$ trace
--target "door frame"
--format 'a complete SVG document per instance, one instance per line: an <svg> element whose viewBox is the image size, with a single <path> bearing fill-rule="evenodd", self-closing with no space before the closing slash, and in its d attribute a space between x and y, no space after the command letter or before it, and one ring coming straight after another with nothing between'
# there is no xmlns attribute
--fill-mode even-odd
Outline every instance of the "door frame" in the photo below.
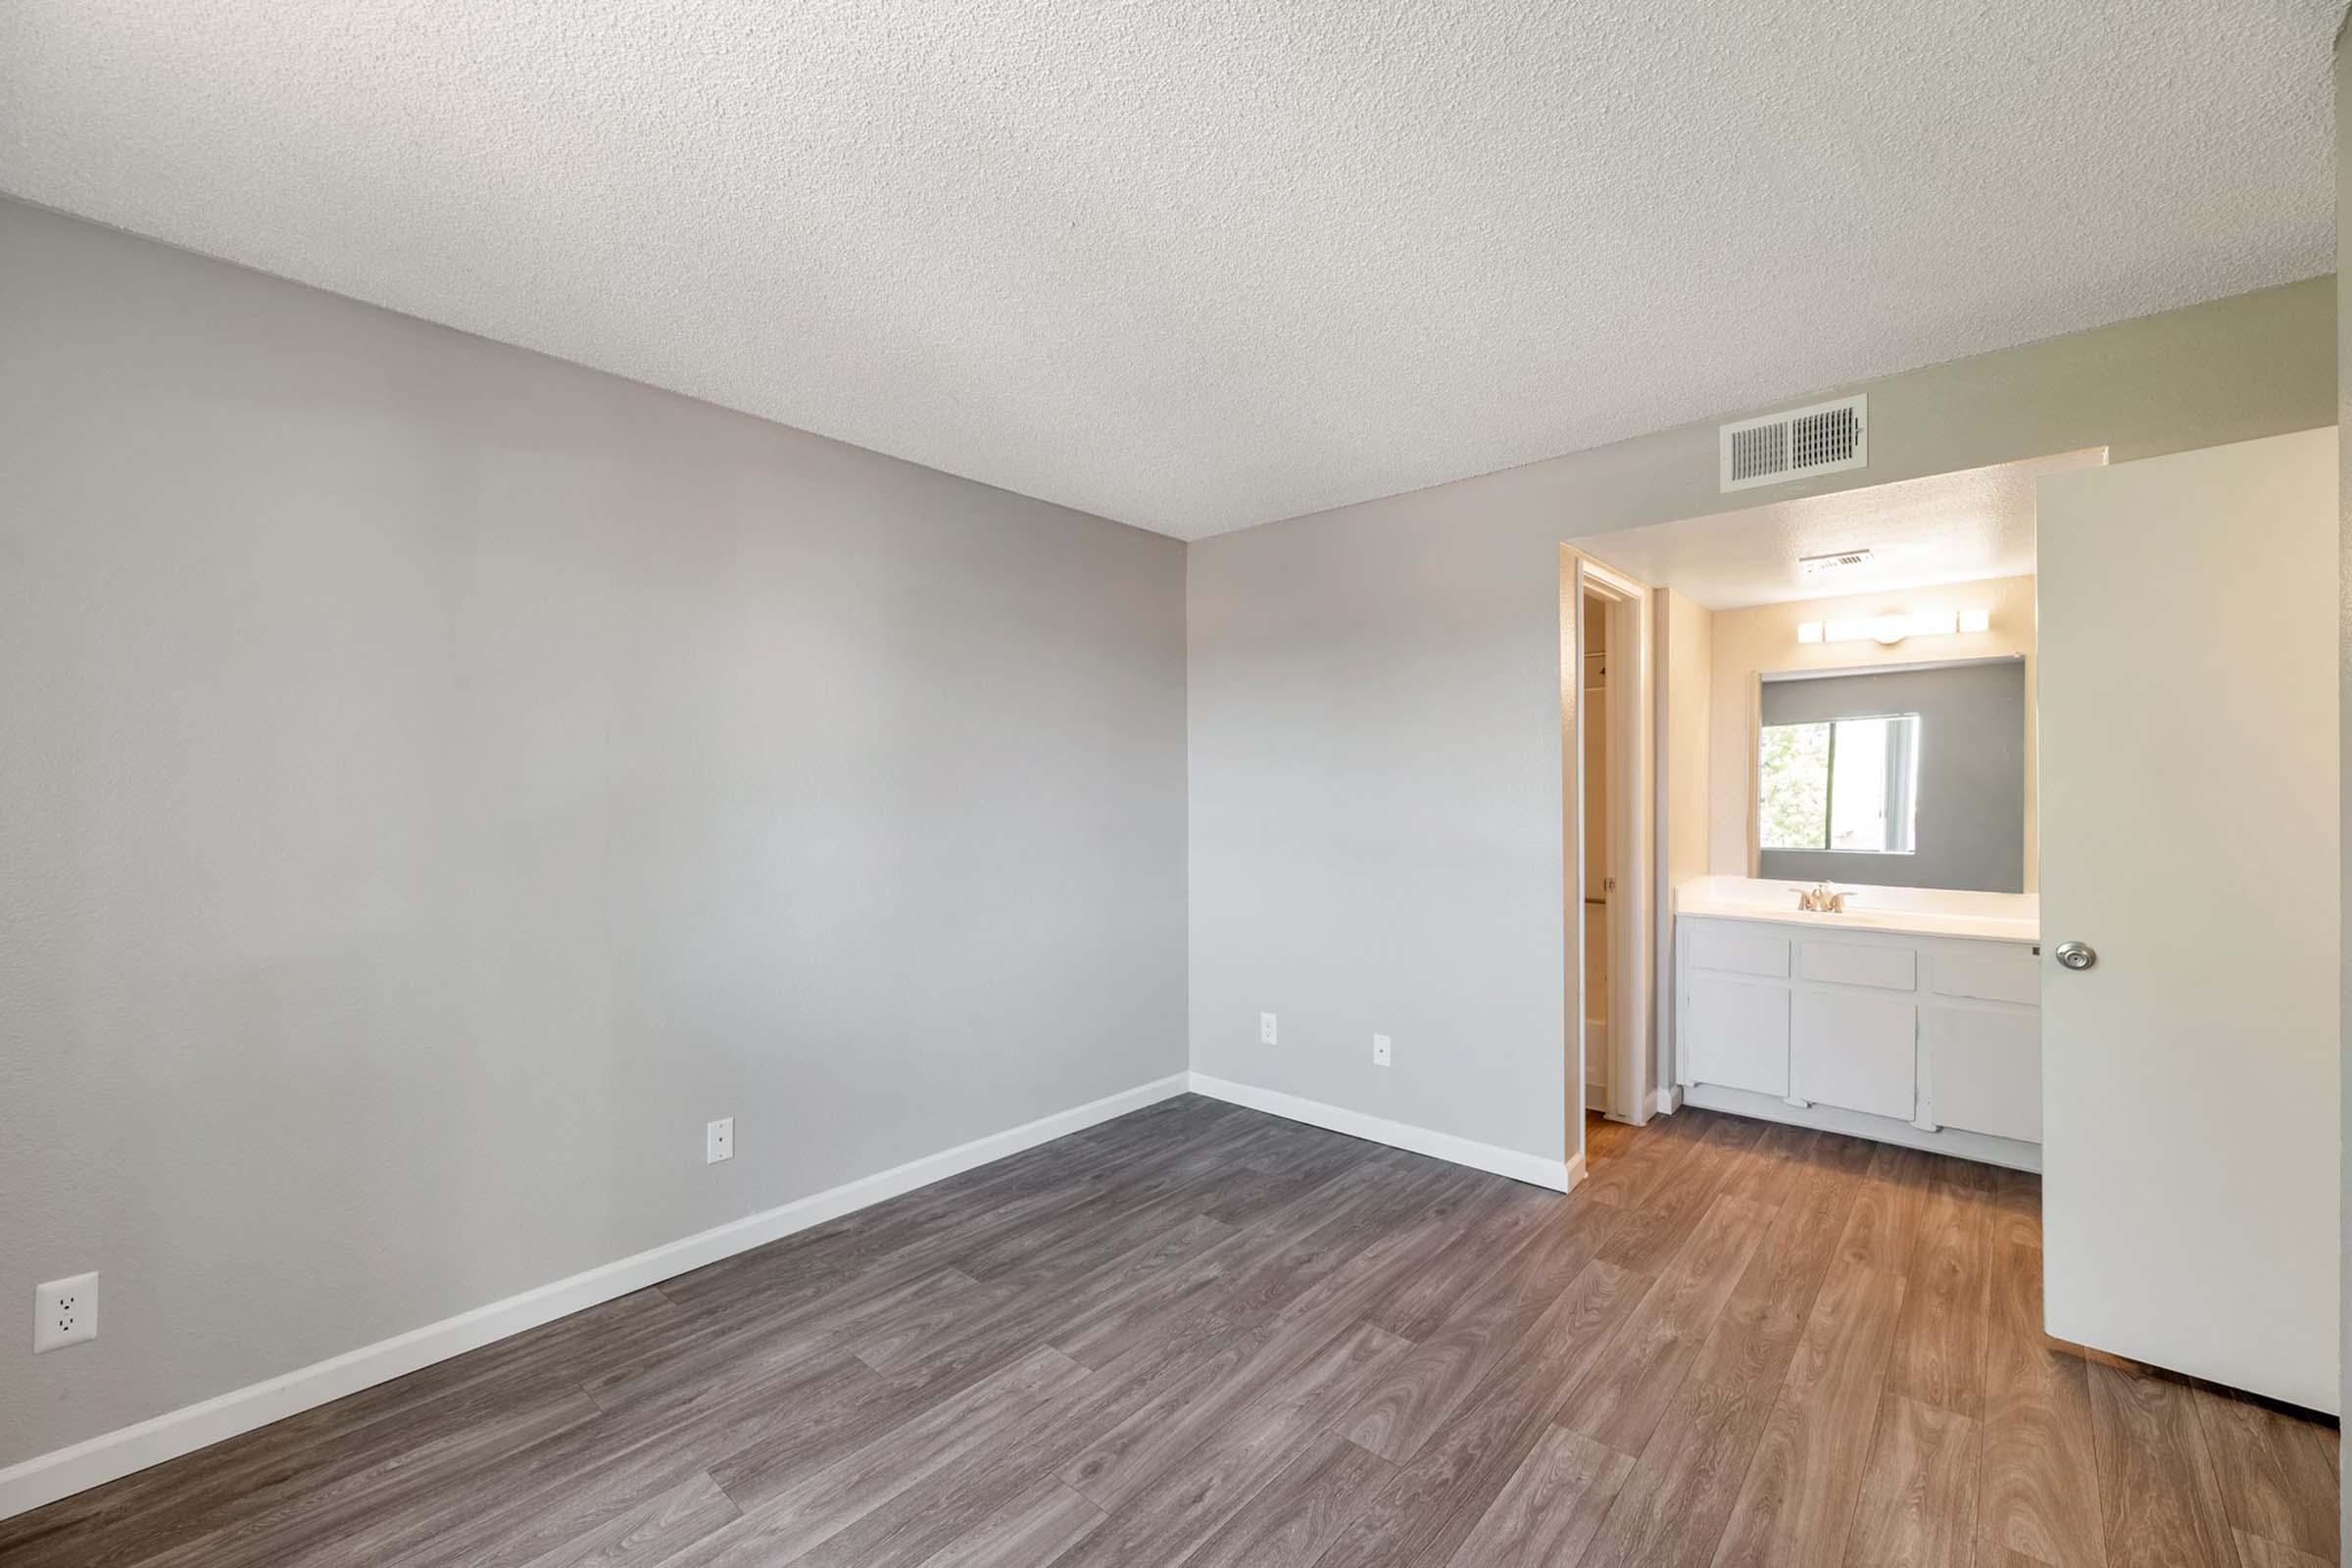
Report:
<svg viewBox="0 0 2352 1568"><path fill-rule="evenodd" d="M1605 605L1605 703L1608 746L1606 814L1615 885L1606 906L1610 1007L1605 1022L1609 1119L1642 1125L1655 1104L1650 1036L1654 1005L1652 939L1649 916L1654 852L1653 790L1652 592L1637 578L1565 544L1560 552L1566 948L1563 1047L1567 1080L1565 1100L1572 1177L1584 1169L1586 949L1584 762L1589 727L1582 696L1583 657L1590 640L1586 607L1588 594Z"/></svg>

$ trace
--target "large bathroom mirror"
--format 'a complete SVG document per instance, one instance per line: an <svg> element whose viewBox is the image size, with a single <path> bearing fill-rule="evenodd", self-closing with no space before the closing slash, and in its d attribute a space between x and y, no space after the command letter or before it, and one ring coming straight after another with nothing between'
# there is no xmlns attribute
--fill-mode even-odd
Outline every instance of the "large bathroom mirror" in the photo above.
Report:
<svg viewBox="0 0 2352 1568"><path fill-rule="evenodd" d="M2023 892L2025 871L2027 691L2023 659L2003 658L1849 670L1775 672L1761 676L1754 802L1758 874L1766 878L2012 893Z"/></svg>

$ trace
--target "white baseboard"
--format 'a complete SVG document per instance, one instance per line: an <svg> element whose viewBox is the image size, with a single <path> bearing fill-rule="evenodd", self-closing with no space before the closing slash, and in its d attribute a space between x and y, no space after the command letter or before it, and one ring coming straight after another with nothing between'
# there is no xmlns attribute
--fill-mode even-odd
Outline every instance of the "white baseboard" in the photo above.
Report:
<svg viewBox="0 0 2352 1568"><path fill-rule="evenodd" d="M1905 1121L1819 1104L1795 1107L1778 1096L1741 1091L1709 1084L1693 1084L1684 1091L1685 1102L1697 1107L1888 1143L2029 1172L2040 1171L2040 1146L1953 1128L1928 1133Z"/></svg>
<svg viewBox="0 0 2352 1568"><path fill-rule="evenodd" d="M1683 1102L1682 1090L1669 1085L1656 1087L1652 1093L1652 1114L1669 1115L1679 1109Z"/></svg>
<svg viewBox="0 0 2352 1568"><path fill-rule="evenodd" d="M1548 1159L1274 1091L1193 1072L1189 1077L1192 1092L1276 1115L1561 1192L1567 1192L1583 1175L1582 1154L1573 1162Z"/></svg>
<svg viewBox="0 0 2352 1568"><path fill-rule="evenodd" d="M1189 1075L1180 1073L880 1172L436 1322L285 1374L0 1469L0 1520L229 1438L924 1186L1187 1092Z"/></svg>

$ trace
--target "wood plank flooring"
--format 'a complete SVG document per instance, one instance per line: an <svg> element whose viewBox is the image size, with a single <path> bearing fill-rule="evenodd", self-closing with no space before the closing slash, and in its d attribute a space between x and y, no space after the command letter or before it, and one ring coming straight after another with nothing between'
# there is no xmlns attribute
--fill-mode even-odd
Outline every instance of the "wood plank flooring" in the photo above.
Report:
<svg viewBox="0 0 2352 1568"><path fill-rule="evenodd" d="M1690 1110L1641 1130L1591 1122L1592 1180L1570 1199L1209 1101L1184 1096L0 1525L5 1568L1307 1568L1787 1564L2240 1568L2337 1562L2334 1428L2166 1375L2071 1353L2041 1336L2038 1185L2033 1178L1861 1142Z"/></svg>

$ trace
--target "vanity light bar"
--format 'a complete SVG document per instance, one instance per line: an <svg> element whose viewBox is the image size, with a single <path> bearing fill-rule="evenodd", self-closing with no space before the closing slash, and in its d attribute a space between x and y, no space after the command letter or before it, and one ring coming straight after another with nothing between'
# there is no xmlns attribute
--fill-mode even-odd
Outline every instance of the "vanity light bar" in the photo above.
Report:
<svg viewBox="0 0 2352 1568"><path fill-rule="evenodd" d="M1819 644L1869 640L1885 645L1898 644L1909 637L1982 633L1989 630L1989 612L1982 609L1960 609L1799 623L1796 636L1799 644Z"/></svg>

